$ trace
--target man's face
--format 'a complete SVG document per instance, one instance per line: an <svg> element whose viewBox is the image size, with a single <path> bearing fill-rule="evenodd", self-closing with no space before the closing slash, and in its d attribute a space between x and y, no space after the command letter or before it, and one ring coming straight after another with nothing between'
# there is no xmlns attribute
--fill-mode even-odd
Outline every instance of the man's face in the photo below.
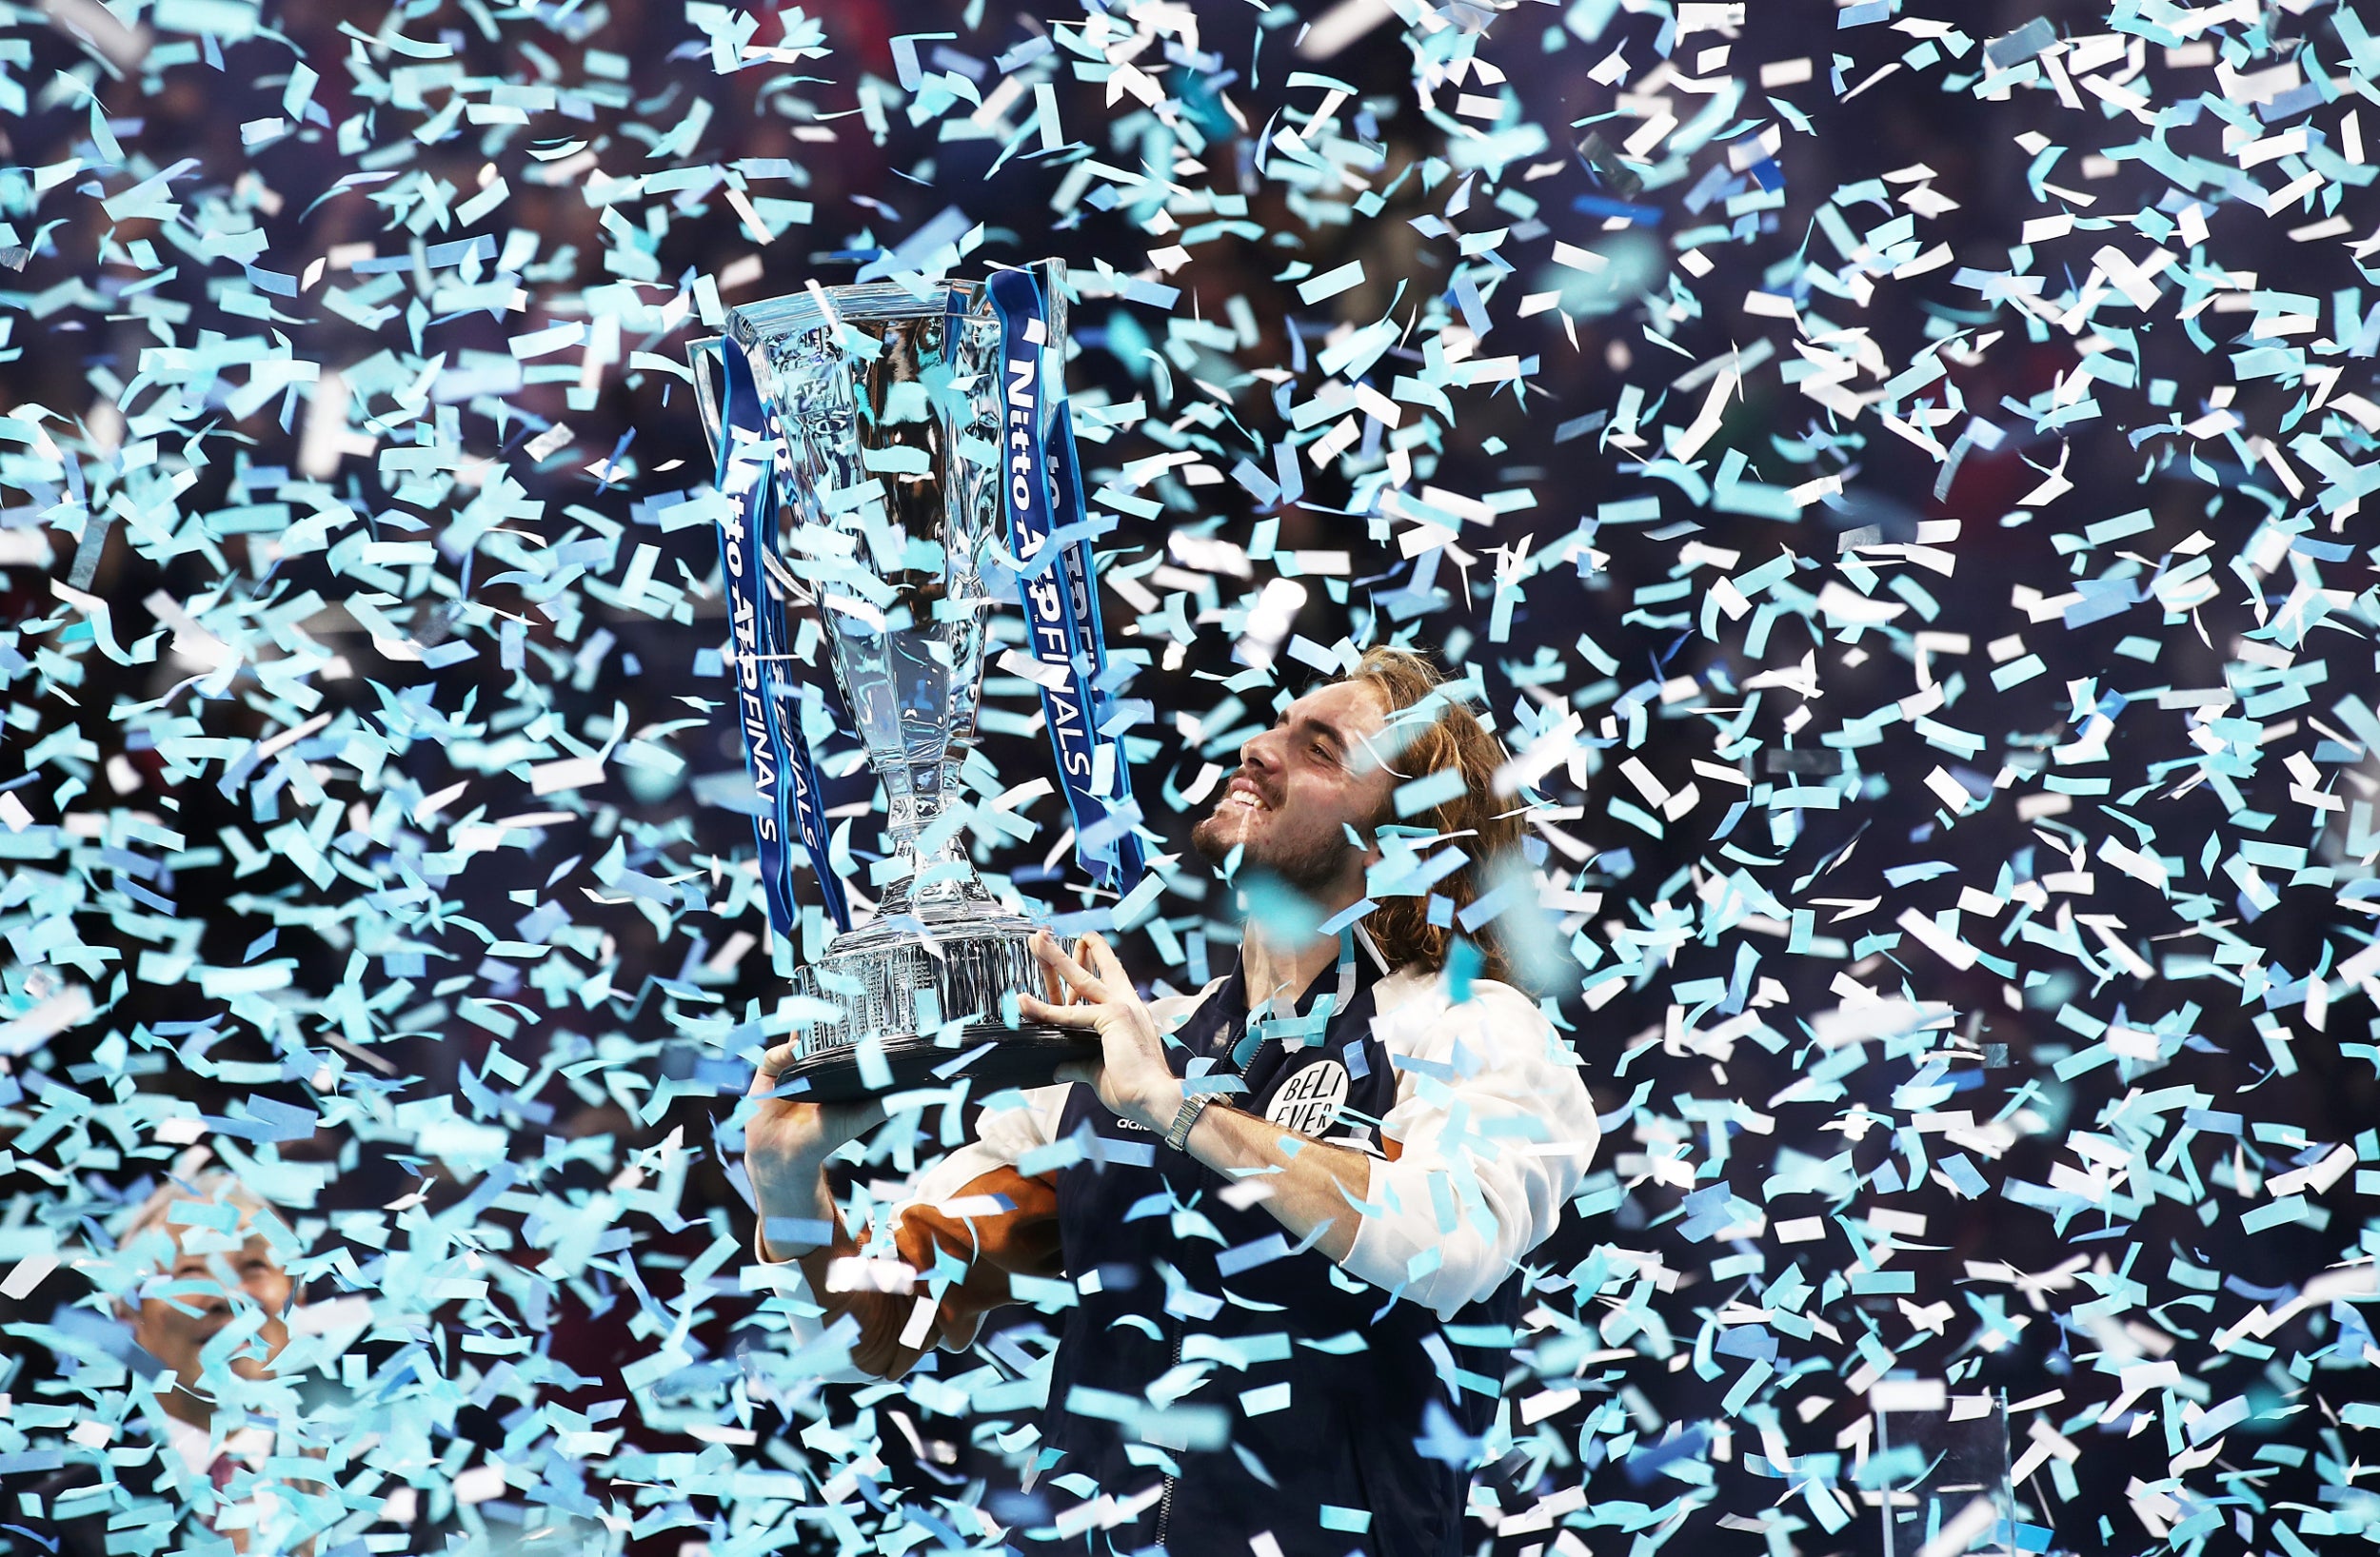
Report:
<svg viewBox="0 0 2380 1557"><path fill-rule="evenodd" d="M263 1377L269 1356L278 1353L288 1337L285 1319L293 1292L293 1283L264 1237L244 1226L239 1235L228 1235L194 1226L171 1226L178 1252L163 1278L176 1285L169 1294L152 1291L142 1298L132 1323L135 1341L189 1388L199 1388L201 1349L251 1305L263 1311L265 1319L256 1338L263 1343L268 1358L245 1355L233 1359L230 1370L244 1378Z"/></svg>
<svg viewBox="0 0 2380 1557"><path fill-rule="evenodd" d="M1360 897L1369 853L1350 845L1344 829L1351 824L1367 840L1397 778L1378 759L1377 743L1387 711L1378 692L1369 681L1343 681L1324 686L1288 704L1275 726L1242 744L1240 765L1211 812L1193 831L1192 843L1210 860L1221 862L1235 846L1241 848L1240 867L1264 870L1316 900L1339 905Z"/></svg>

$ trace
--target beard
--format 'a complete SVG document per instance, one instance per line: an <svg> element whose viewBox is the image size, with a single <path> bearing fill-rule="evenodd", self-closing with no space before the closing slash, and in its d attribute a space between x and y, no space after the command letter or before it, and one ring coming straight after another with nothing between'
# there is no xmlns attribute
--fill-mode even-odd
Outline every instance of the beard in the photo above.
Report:
<svg viewBox="0 0 2380 1557"><path fill-rule="evenodd" d="M1211 863L1220 867L1235 847L1241 847L1240 869L1261 871L1302 894L1315 897L1337 884L1346 869L1352 849L1343 834L1336 829L1311 836L1265 837L1247 828L1238 808L1227 814L1228 796L1191 831L1191 845ZM1243 814L1248 818L1262 817L1283 818L1269 794L1260 796L1263 808ZM1233 777L1246 778L1262 789L1261 781L1243 772Z"/></svg>

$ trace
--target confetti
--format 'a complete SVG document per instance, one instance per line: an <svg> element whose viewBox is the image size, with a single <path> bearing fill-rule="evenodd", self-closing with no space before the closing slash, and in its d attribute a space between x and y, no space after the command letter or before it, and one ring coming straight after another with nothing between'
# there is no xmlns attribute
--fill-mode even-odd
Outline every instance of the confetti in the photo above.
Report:
<svg viewBox="0 0 2380 1557"><path fill-rule="evenodd" d="M1508 947L1584 1070L1604 1142L1526 1273L1518 1325L1458 1342L1501 1359L1483 1436L1438 1410L1418 1449L1473 1478L1459 1546L1569 1556L1757 1536L1773 1553L1859 1545L1896 1470L1878 1414L2007 1401L2015 1550L2330 1551L2368 1532L2380 1251L2380 779L2370 502L2380 492L2380 220L2370 151L2380 43L2352 6L2125 3L1992 18L1936 0L1840 4L1824 19L1750 4L1111 3L1036 22L962 3L905 6L890 39L828 8L421 5L338 15L250 0L60 1L1 21L0 568L4 568L0 1105L7 1141L0 1527L109 1532L214 1517L250 1550L995 1549L1089 1530L1103 1490L1045 1455L1043 1412L1077 1409L1180 1447L1316 1402L1213 1356L1174 1400L1050 1399L1057 1318L1084 1289L1021 1273L973 1341L871 1382L799 1281L754 1260L741 1098L760 1054L826 1013L786 992L827 924L770 935L726 700L735 667L685 347L741 303L860 281L907 289L1058 252L1072 267L1070 379L1123 734L1159 865L1121 901L1078 877L1018 614L994 613L981 727L946 817L997 896L1061 930L1111 932L1154 995L1202 987L1238 936L1227 891L1182 861L1187 830L1281 701L1384 641L1431 648L1501 737L1526 859L1458 911L1426 829L1450 775L1403 775L1371 888ZM1002 1112L961 1086L917 1093L837 1175L849 1228L882 1227L930 1166ZM823 759L834 874L872 910L885 809L829 693L798 710ZM191 1369L215 1406L194 1447L129 1328L199 1292L176 1254L244 1292ZM1363 1508L1285 1511L1256 1550L1413 1549ZM880 616L834 531L789 536L788 587ZM1224 1251L1236 1270L1312 1255L1276 1238ZM1972 1509L1945 1508L1929 1552L1986 1532Z"/></svg>

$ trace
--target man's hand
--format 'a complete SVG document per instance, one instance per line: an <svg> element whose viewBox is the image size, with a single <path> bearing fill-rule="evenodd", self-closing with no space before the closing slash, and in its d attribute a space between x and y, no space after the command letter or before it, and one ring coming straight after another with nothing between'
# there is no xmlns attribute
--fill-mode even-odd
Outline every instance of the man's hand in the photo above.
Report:
<svg viewBox="0 0 2380 1557"><path fill-rule="evenodd" d="M767 1239L766 1225L770 1218L811 1220L833 1216L830 1203L821 1188L823 1164L842 1146L867 1133L886 1117L881 1099L872 1098L848 1104L823 1105L796 1098L773 1098L782 1071L795 1059L795 1047L789 1042L765 1053L747 1094L759 1101L747 1125L745 1164L762 1224L764 1252L786 1249Z"/></svg>
<svg viewBox="0 0 2380 1557"><path fill-rule="evenodd" d="M1031 944L1050 981L1050 999L1020 995L1021 1014L1033 1019L1098 1034L1101 1047L1101 1059L1070 1063L1057 1070L1057 1079L1090 1084L1103 1107L1161 1135L1171 1127L1183 1100L1184 1087L1169 1069L1156 1023L1111 948L1097 935L1084 936L1069 956L1045 929L1037 933Z"/></svg>

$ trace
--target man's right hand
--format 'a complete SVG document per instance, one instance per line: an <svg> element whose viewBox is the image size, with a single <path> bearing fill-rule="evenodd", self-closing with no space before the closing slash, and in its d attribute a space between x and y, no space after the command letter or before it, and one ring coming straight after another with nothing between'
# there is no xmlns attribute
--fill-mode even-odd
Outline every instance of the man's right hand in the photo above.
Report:
<svg viewBox="0 0 2380 1557"><path fill-rule="evenodd" d="M789 1042L765 1053L747 1094L759 1101L746 1129L745 1165L763 1227L763 1248L799 1252L765 1235L769 1218L815 1220L832 1217L832 1209L822 1188L821 1172L827 1158L843 1145L867 1133L887 1117L880 1098L843 1104L819 1104L797 1098L772 1098L783 1070L792 1063L796 1051Z"/></svg>

